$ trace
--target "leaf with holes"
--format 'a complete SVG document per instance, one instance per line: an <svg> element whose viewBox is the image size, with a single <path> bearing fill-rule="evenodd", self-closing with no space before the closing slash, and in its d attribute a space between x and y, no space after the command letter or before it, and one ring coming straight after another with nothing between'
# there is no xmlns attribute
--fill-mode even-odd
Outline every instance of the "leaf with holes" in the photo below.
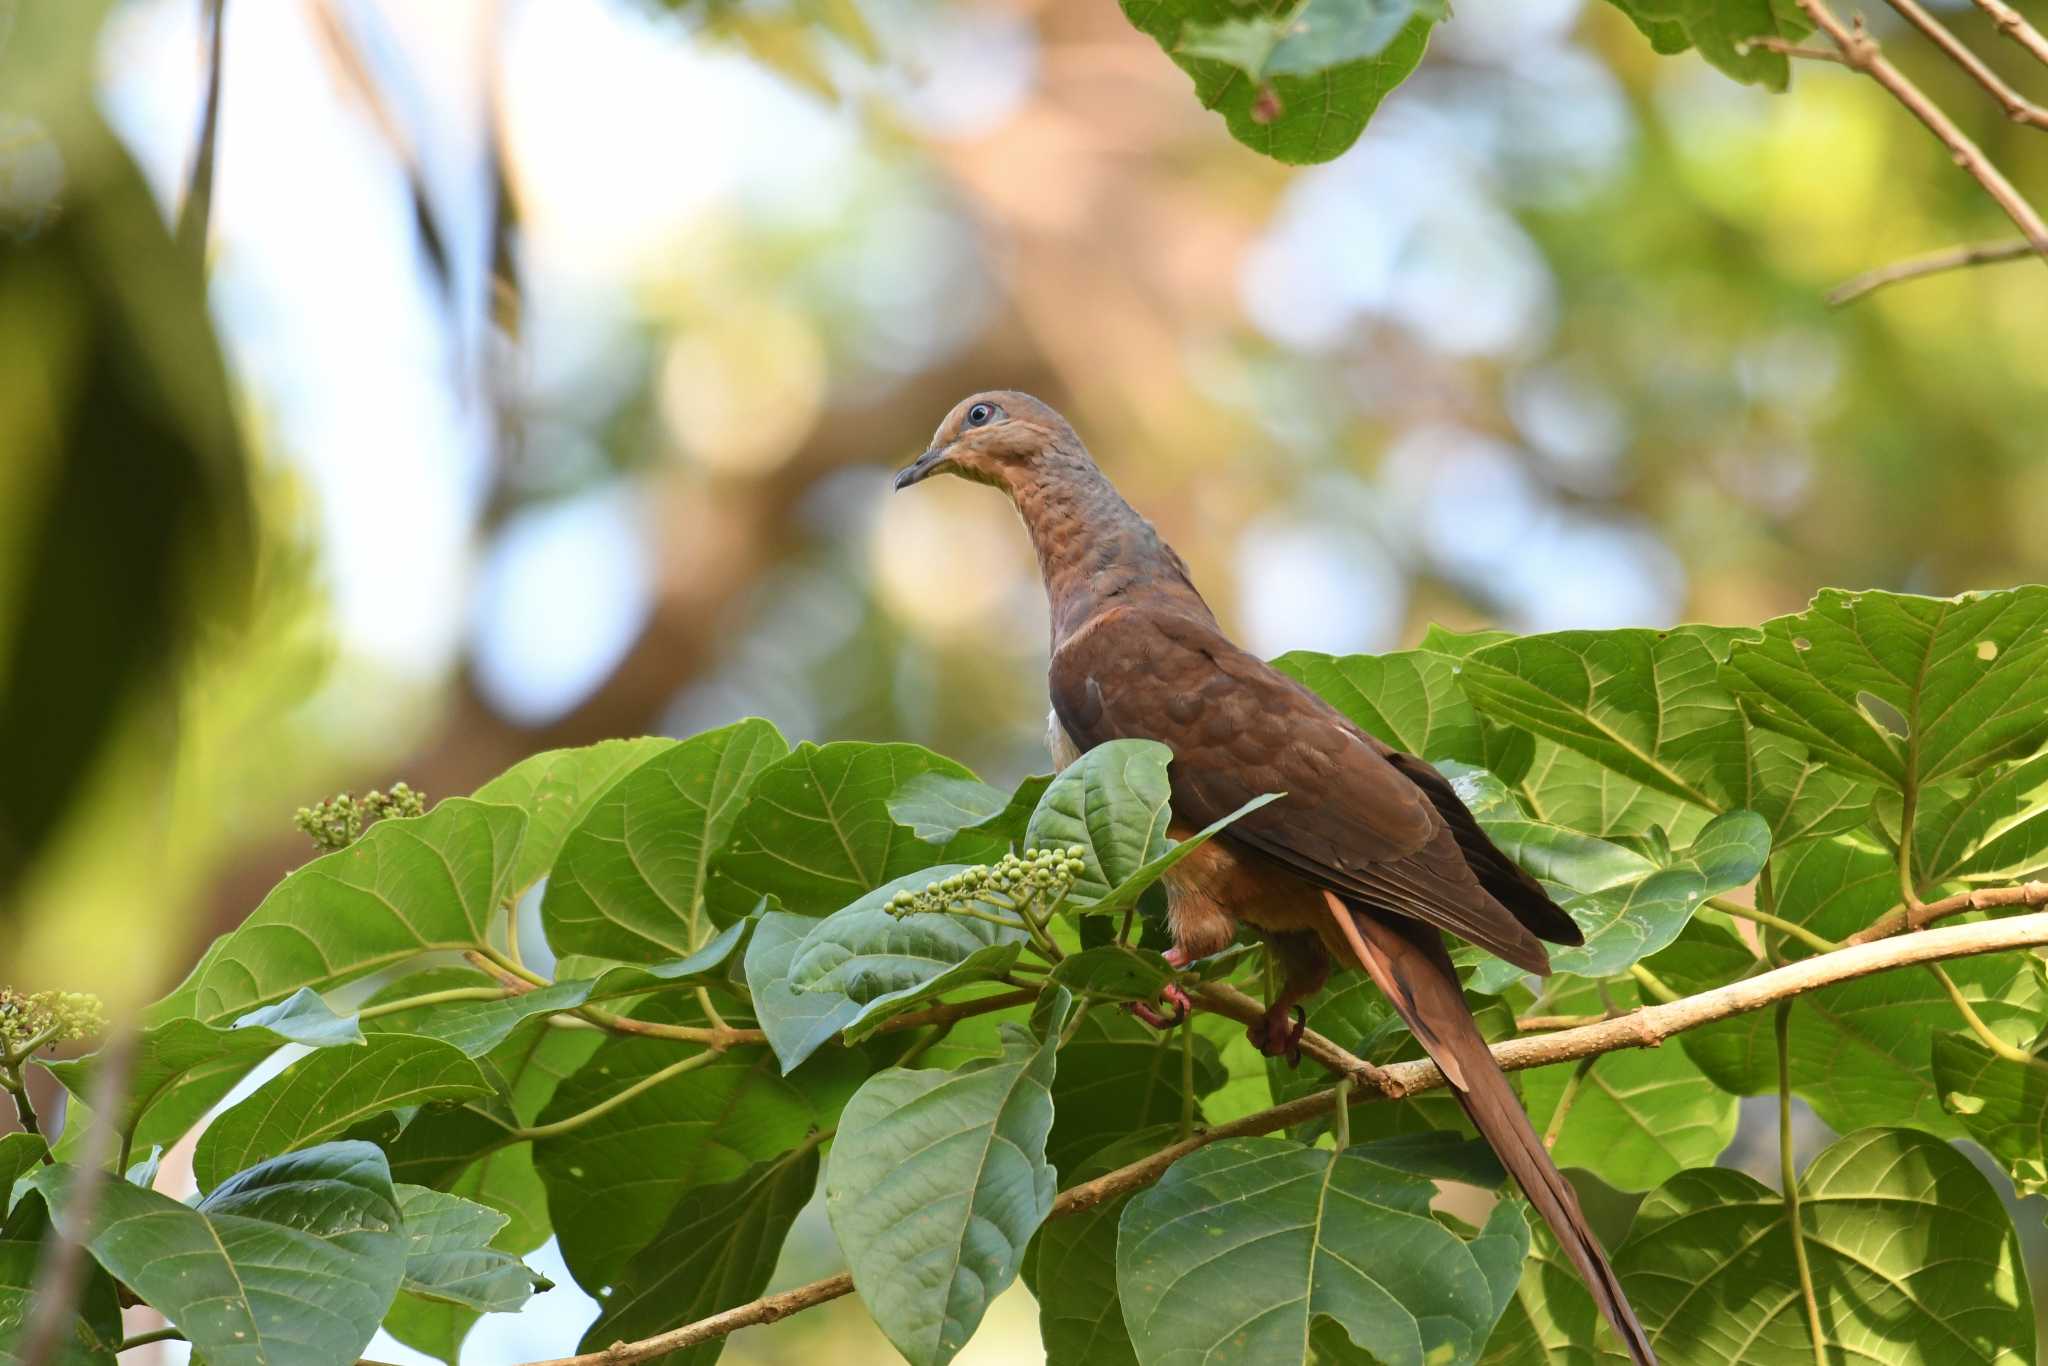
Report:
<svg viewBox="0 0 2048 1366"><path fill-rule="evenodd" d="M2048 587L2029 587L1943 599L1875 592L1822 591L1807 612L1769 621L1760 640L1735 645L1723 676L1760 723L1799 740L1838 765L1899 791L1968 776L1992 763L2031 754L2048 742Z"/></svg>
<svg viewBox="0 0 2048 1366"><path fill-rule="evenodd" d="M1800 1179L1800 1215L1823 1341L1831 1358L1846 1361L2031 1363L2034 1359L2034 1321L2017 1237L1995 1190L1961 1153L1939 1139L1903 1129L1866 1129L1838 1140L1814 1159ZM1681 1173L1647 1198L1613 1260L1624 1287L1662 1360L1748 1366L1787 1366L1813 1362L1815 1349L1804 1309L1785 1205L1777 1193L1737 1170L1701 1169Z"/></svg>
<svg viewBox="0 0 2048 1366"><path fill-rule="evenodd" d="M521 894L550 873L567 837L588 811L616 782L677 742L662 737L605 740L592 745L551 750L533 755L474 791L478 801L517 808L527 815L526 834L509 884L513 895Z"/></svg>
<svg viewBox="0 0 2048 1366"><path fill-rule="evenodd" d="M334 1366L361 1353L400 1286L408 1245L384 1155L368 1143L338 1142L279 1157L237 1174L190 1208L167 1196L118 1181L101 1183L88 1219L74 1219L69 1206L81 1173L70 1166L45 1167L34 1179L68 1234L82 1241L102 1267L173 1322L209 1366Z"/></svg>
<svg viewBox="0 0 2048 1366"><path fill-rule="evenodd" d="M1120 1219L1116 1283L1138 1362L1282 1363L1303 1361L1311 1328L1331 1320L1351 1343L1392 1366L1472 1362L1511 1295L1529 1234L1515 1203L1499 1203L1486 1235L1509 1241L1478 1248L1431 1215L1436 1183L1414 1170L1412 1152L1382 1163L1380 1144L1356 1145L1340 1153L1273 1138L1246 1138L1214 1143L1174 1163L1158 1184L1132 1198Z"/></svg>
<svg viewBox="0 0 2048 1366"><path fill-rule="evenodd" d="M1008 841L968 831L941 848L925 843L892 819L887 802L913 777L930 771L961 779L974 777L966 768L916 745L837 742L821 747L806 743L759 773L735 821L726 847L715 859L706 901L717 924L729 923L750 914L765 896L774 896L787 911L821 917L896 877L939 863L982 863L1001 857Z"/></svg>
<svg viewBox="0 0 2048 1366"><path fill-rule="evenodd" d="M714 854L726 844L756 779L788 754L787 743L769 722L751 719L668 746L618 780L588 809L563 842L540 910L550 944L558 954L578 953L636 962L654 962L690 954L704 944L712 929L705 912L706 888Z"/></svg>
<svg viewBox="0 0 2048 1366"><path fill-rule="evenodd" d="M601 1298L602 1312L584 1333L579 1352L599 1352L614 1342L642 1340L755 1298L765 1291L792 1223L813 1194L819 1165L815 1146L756 1165L733 1180L689 1190L658 1234ZM720 1355L724 1339L713 1339L662 1357L669 1366L706 1366Z"/></svg>
<svg viewBox="0 0 2048 1366"><path fill-rule="evenodd" d="M1071 1002L1068 993L1055 987L1042 997L1029 1029L1005 1024L1001 1056L951 1070L888 1068L870 1077L846 1106L826 1169L826 1207L834 1233L848 1260L857 1291L884 1332L913 1366L942 1366L963 1348L991 1302L1016 1276L1026 1245L1053 1205L1056 1174L1043 1153L1052 1122L1055 1049Z"/></svg>
<svg viewBox="0 0 2048 1366"><path fill-rule="evenodd" d="M321 1050L297 1061L252 1094L216 1118L203 1133L192 1160L195 1177L202 1189L212 1189L237 1172L268 1158L335 1137L371 1116L406 1107L484 1095L491 1089L478 1065L448 1043L419 1036L387 1034L373 1036L365 1049Z"/></svg>

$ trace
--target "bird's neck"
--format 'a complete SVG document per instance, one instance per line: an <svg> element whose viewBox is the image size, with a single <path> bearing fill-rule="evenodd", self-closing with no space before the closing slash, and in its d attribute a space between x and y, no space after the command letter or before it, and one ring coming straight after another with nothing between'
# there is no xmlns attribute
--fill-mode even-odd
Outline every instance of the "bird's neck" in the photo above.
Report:
<svg viewBox="0 0 2048 1366"><path fill-rule="evenodd" d="M1129 595L1142 591L1147 606L1176 605L1213 621L1212 614L1189 579L1184 563L1090 462L1080 461L1069 467L1050 470L1011 489L1013 499L1034 543L1051 610L1052 646L1055 651L1082 627Z"/></svg>

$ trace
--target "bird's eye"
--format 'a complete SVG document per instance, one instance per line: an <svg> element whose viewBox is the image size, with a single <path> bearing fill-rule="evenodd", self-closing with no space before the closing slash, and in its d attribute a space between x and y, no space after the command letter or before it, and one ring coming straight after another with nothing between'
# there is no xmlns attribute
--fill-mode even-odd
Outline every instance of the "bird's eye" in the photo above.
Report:
<svg viewBox="0 0 2048 1366"><path fill-rule="evenodd" d="M995 406L987 403L976 403L967 412L965 425L969 427L979 427L987 424L997 415L998 411Z"/></svg>

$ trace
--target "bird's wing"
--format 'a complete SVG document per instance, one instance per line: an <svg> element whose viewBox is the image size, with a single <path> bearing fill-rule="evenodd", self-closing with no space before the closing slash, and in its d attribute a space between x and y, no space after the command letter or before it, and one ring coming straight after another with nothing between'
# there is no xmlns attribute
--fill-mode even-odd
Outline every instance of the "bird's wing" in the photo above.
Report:
<svg viewBox="0 0 2048 1366"><path fill-rule="evenodd" d="M1530 971L1548 972L1547 952L1520 919L1482 886L1451 827L1429 796L1390 760L1391 752L1305 688L1229 642L1212 623L1181 611L1148 612L1136 604L1111 607L1060 645L1049 672L1053 705L1063 726L1083 750L1119 737L1153 739L1172 748L1172 803L1178 819L1199 826L1224 816L1258 795L1279 791L1287 796L1237 820L1223 836L1274 858L1304 879L1349 897L1439 926Z"/></svg>

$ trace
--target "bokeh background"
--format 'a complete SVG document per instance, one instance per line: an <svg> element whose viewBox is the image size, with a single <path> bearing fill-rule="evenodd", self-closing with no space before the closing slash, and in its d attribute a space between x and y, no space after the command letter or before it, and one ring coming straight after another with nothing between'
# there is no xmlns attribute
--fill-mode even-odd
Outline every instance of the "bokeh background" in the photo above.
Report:
<svg viewBox="0 0 2048 1366"><path fill-rule="evenodd" d="M1868 265L2009 231L1997 211L1899 106L1844 69L1801 66L1786 96L1735 85L1691 55L1666 59L1599 0L1464 0L1352 151L1324 167L1287 169L1234 144L1169 60L1104 0L697 0L229 0L207 265L253 517L245 598L200 626L94 766L49 844L9 888L0 976L137 1000L163 988L309 850L289 816L321 794L406 781L434 797L464 792L535 749L767 715L793 738L915 739L1004 782L1043 768L1045 609L1026 541L998 496L951 480L891 498L886 483L957 399L981 387L1023 387L1063 409L1116 482L1183 553L1225 623L1252 650L1376 651L1413 643L1429 621L1516 629L1754 621L1799 608L1822 584L1944 593L2048 577L2048 273L2033 261L1949 274L1829 310L1823 292ZM208 64L200 0L128 0L92 39L95 105L172 217L193 163ZM2048 193L2048 140L2013 124L1937 56L1871 18L1892 53L2040 203ZM734 1339L727 1362L887 1361L889 1351L852 1303ZM565 1287L471 1338L470 1362L513 1361L571 1349L591 1309ZM62 182L0 91L0 209ZM962 1361L1035 1360L1033 1310L1019 1288ZM1973 9L1939 9L1992 64L2048 95ZM815 1210L792 1241L778 1286L834 1269ZM0 514L0 554L29 530Z"/></svg>

